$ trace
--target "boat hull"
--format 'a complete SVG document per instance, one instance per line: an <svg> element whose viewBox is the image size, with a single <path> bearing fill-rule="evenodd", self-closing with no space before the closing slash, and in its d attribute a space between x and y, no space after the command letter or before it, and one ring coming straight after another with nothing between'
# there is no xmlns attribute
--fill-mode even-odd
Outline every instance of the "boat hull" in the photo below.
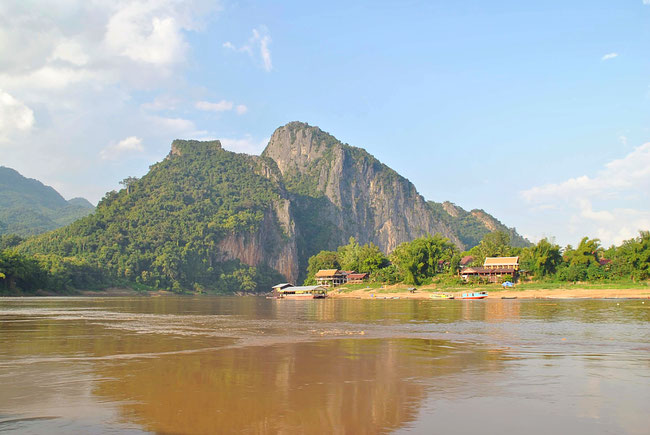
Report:
<svg viewBox="0 0 650 435"><path fill-rule="evenodd" d="M484 299L488 297L488 296L487 292L474 292L472 293L464 293L457 297L457 299L472 300Z"/></svg>
<svg viewBox="0 0 650 435"><path fill-rule="evenodd" d="M280 297L280 299L299 300L321 299L323 299L327 296L323 295L303 294L288 294Z"/></svg>

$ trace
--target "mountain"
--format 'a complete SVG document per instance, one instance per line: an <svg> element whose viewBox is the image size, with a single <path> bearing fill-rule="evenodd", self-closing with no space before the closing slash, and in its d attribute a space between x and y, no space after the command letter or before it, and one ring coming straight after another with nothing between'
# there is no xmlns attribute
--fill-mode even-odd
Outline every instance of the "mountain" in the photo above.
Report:
<svg viewBox="0 0 650 435"><path fill-rule="evenodd" d="M109 192L98 205L95 213L59 230L28 240L20 248L27 253L51 253L63 257L79 257L116 279L155 287L208 289L220 291L266 289L271 282L281 279L297 282L303 279L308 258L321 250L334 249L354 237L361 243L373 242L387 253L401 243L427 234L442 233L460 247L468 248L478 243L483 234L499 229L510 231L516 241L519 236L482 210L467 212L452 204L427 202L410 182L363 150L342 143L328 133L304 123L293 122L276 129L261 157L235 153L223 149L219 141L206 142L174 140L168 157L151 167L150 172L118 192Z"/></svg>
<svg viewBox="0 0 650 435"><path fill-rule="evenodd" d="M41 233L61 227L91 213L95 208L88 200L81 198L75 198L67 201L54 189L34 179L27 178L11 168L0 167L0 234L17 234L23 236L27 236Z"/></svg>
<svg viewBox="0 0 650 435"><path fill-rule="evenodd" d="M401 243L430 234L441 233L461 248L468 249L478 244L487 232L504 231L510 234L514 246L527 246L529 242L482 210L466 211L450 202L438 203L424 200L410 181L379 161L365 150L344 144L320 129L301 122L293 122L276 129L262 155L275 161L283 177L287 190L293 194L294 211L299 223L298 248L302 272L309 256L323 249L332 249L345 244L352 235L362 244L373 242L385 252L390 252Z"/></svg>

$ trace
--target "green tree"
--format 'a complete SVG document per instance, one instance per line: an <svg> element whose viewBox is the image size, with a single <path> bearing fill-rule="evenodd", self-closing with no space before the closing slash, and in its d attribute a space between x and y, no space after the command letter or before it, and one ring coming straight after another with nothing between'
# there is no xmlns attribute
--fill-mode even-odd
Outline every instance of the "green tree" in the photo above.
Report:
<svg viewBox="0 0 650 435"><path fill-rule="evenodd" d="M599 239L589 239L588 237L584 237L576 248L572 249L568 246L564 254L565 260L571 265L577 266L578 265L583 265L587 267L593 263L598 263L598 256L601 249Z"/></svg>
<svg viewBox="0 0 650 435"><path fill-rule="evenodd" d="M487 257L501 257L513 255L513 249L510 245L510 235L503 231L494 231L496 232L486 233L480 243L469 251L469 255L474 256L474 263L482 265Z"/></svg>
<svg viewBox="0 0 650 435"><path fill-rule="evenodd" d="M406 284L418 285L424 280L432 277L439 273L439 262L450 263L454 257L458 252L456 246L447 239L439 234L433 236L429 236L400 244L391 254L390 258L391 262L395 265L403 277Z"/></svg>
<svg viewBox="0 0 650 435"><path fill-rule="evenodd" d="M557 245L544 238L535 245L529 248L523 248L521 255L521 262L522 268L528 270L538 277L544 277L554 275L562 262L561 248Z"/></svg>
<svg viewBox="0 0 650 435"><path fill-rule="evenodd" d="M341 266L338 260L337 252L329 251L320 251L319 253L309 258L308 263L308 272L307 277L305 280L305 285L316 284L315 275L320 269L340 269Z"/></svg>

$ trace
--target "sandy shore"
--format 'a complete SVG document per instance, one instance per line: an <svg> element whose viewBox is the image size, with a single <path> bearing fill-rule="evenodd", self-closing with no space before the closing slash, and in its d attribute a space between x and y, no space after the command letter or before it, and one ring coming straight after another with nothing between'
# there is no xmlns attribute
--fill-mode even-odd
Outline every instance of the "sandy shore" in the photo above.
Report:
<svg viewBox="0 0 650 435"><path fill-rule="evenodd" d="M650 298L650 289L646 288L630 289L594 289L573 288L569 289L504 290L492 291L488 290L488 299L501 299L502 297L524 299L557 299L602 298L641 298L645 299ZM393 289L388 288L380 290L376 289L362 289L349 292L340 292L336 290L330 292L328 296L333 298L372 299L396 298L405 299L430 299L430 295L436 290L429 290L425 289L419 290L414 293L397 288ZM456 294L461 292L451 291L442 291L446 293Z"/></svg>

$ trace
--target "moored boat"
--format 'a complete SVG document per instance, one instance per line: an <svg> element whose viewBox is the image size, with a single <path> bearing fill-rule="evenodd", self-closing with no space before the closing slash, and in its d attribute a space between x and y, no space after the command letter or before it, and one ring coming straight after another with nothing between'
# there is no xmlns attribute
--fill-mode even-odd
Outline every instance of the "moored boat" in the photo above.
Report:
<svg viewBox="0 0 650 435"><path fill-rule="evenodd" d="M485 290L480 292L472 292L462 293L459 297L458 295L457 299L482 299L487 298L488 294Z"/></svg>
<svg viewBox="0 0 650 435"><path fill-rule="evenodd" d="M280 299L306 300L307 299L321 299L327 297L327 288L323 286L291 286L277 290L277 298Z"/></svg>
<svg viewBox="0 0 650 435"><path fill-rule="evenodd" d="M431 300L432 299L441 300L448 300L453 299L456 297L454 295L446 293L434 293L430 295Z"/></svg>

